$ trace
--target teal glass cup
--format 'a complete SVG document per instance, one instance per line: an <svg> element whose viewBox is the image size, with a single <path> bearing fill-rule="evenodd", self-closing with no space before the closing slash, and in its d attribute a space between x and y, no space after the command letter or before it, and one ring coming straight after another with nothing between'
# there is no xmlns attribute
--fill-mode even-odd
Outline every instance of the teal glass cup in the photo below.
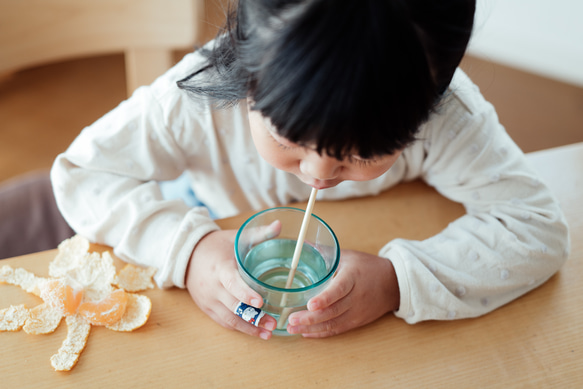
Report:
<svg viewBox="0 0 583 389"><path fill-rule="evenodd" d="M277 328L272 332L277 335L288 335L287 328L289 314L306 309L307 302L326 288L339 266L340 250L337 238L331 228L320 218L312 214L291 288L285 288L288 278L295 247L305 211L300 209L288 207L277 207L260 212L252 216L240 227L235 240L235 254L240 275L248 285L262 296L264 302L262 309L265 313L275 318L278 322Z"/></svg>

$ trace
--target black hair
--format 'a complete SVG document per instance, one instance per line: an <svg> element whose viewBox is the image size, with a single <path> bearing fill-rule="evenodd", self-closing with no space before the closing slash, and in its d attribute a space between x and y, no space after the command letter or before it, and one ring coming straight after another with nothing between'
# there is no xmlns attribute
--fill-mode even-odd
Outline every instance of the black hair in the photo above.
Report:
<svg viewBox="0 0 583 389"><path fill-rule="evenodd" d="M235 9L230 12L223 32L218 35L212 47L202 51L209 63L178 83L179 87L197 95L208 96L220 105L234 104L247 97L253 101L253 108L271 120L280 135L294 143L314 145L319 153L325 152L339 159L354 152L365 158L393 153L414 141L418 129L428 118L442 98L465 51L472 31L476 0L239 0ZM203 77L194 77L204 71L209 73Z"/></svg>

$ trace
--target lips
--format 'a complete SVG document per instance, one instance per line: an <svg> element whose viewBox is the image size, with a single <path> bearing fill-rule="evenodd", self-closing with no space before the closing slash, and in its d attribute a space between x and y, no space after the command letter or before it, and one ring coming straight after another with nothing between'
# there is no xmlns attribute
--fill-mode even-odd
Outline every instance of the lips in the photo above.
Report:
<svg viewBox="0 0 583 389"><path fill-rule="evenodd" d="M334 186L336 185L310 185L313 187L319 190L321 190L329 188Z"/></svg>
<svg viewBox="0 0 583 389"><path fill-rule="evenodd" d="M336 186L339 182L335 181L315 181L307 182L305 181L303 182L310 186L319 190L321 190L329 188Z"/></svg>

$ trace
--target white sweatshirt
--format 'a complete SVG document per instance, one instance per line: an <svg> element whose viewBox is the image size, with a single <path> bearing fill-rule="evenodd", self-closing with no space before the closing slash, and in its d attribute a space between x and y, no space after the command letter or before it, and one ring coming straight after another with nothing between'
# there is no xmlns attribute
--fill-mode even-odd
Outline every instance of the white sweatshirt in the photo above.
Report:
<svg viewBox="0 0 583 389"><path fill-rule="evenodd" d="M181 200L164 200L157 182L175 179L186 171L197 197L219 217L233 216L241 212L276 206L308 198L311 189L292 175L271 167L258 155L251 138L245 100L233 108L216 110L204 99L194 99L175 84L200 66L202 58L198 53L191 53L150 86L140 88L126 101L84 130L66 151L56 158L51 174L58 206L72 228L92 241L112 246L116 255L127 262L157 267L155 279L160 287L184 287L187 264L194 247L203 236L218 228L203 207L188 208ZM483 99L477 87L458 69L451 84L449 94L440 108L420 130L417 142L405 149L393 167L379 178L365 182L344 182L336 187L320 191L318 198L324 200L374 195L403 181L421 178L446 197L465 206L467 214L449 225L444 231L426 241L391 240L378 254L392 260L398 279L401 297L400 308L395 314L410 323L426 320L474 317L487 313L540 285L559 269L567 257L569 246L566 222L556 200L499 123L493 107Z"/></svg>

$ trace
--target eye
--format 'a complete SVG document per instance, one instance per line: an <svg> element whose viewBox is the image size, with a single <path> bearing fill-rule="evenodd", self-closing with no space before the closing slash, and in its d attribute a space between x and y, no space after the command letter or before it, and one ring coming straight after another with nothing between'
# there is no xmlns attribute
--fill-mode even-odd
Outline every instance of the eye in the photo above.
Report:
<svg viewBox="0 0 583 389"><path fill-rule="evenodd" d="M285 145L279 142L278 142L274 139L275 143L276 141L277 146L283 150L288 150L292 148L293 147L287 146Z"/></svg>
<svg viewBox="0 0 583 389"><path fill-rule="evenodd" d="M288 141L284 138L280 136L273 131L269 130L269 134L271 138L276 144L277 146L283 150L287 150L292 149L299 147L299 146Z"/></svg>
<svg viewBox="0 0 583 389"><path fill-rule="evenodd" d="M351 164L360 165L358 166L364 167L368 166L376 162L378 160L375 158L363 158L356 155L350 155L348 156L347 157L347 161Z"/></svg>

